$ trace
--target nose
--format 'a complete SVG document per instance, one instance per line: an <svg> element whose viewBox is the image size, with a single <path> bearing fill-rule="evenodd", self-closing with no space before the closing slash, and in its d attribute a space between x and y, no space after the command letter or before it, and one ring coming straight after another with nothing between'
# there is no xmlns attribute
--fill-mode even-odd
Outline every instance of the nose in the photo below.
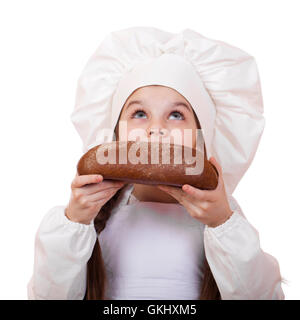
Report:
<svg viewBox="0 0 300 320"><path fill-rule="evenodd" d="M162 119L161 115L157 115L156 117L153 115L146 128L147 138L148 141L157 141L162 142L167 138L168 140L169 135L168 124Z"/></svg>
<svg viewBox="0 0 300 320"><path fill-rule="evenodd" d="M167 135L167 130L165 128L157 127L152 127L148 128L148 138L165 138Z"/></svg>
<svg viewBox="0 0 300 320"><path fill-rule="evenodd" d="M163 135L163 130L159 128L150 128L149 131L148 136L154 135L158 136L157 135L161 136L159 135Z"/></svg>

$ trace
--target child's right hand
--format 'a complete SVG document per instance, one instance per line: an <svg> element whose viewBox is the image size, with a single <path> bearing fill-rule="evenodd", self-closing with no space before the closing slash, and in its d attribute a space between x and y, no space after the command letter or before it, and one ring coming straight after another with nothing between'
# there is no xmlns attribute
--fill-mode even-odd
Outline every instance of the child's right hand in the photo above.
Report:
<svg viewBox="0 0 300 320"><path fill-rule="evenodd" d="M76 175L71 184L71 195L69 203L65 211L65 214L68 219L75 222L86 224L90 224L92 220L96 217L102 207L118 190L124 186L125 182L119 181L113 181L111 180L103 181L103 176L99 175L81 175L79 176L77 172Z"/></svg>

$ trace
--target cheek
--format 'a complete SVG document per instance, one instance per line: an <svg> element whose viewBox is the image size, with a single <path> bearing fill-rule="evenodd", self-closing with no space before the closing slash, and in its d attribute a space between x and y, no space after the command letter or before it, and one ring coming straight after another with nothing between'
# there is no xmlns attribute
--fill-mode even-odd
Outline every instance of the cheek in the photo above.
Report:
<svg viewBox="0 0 300 320"><path fill-rule="evenodd" d="M145 125L146 124L141 121L143 120L136 120L128 119L128 115L125 114L120 116L118 127L118 131L119 141L137 140L134 137L138 135L139 137L144 135L143 133ZM120 125L120 122L122 122L122 125Z"/></svg>
<svg viewBox="0 0 300 320"><path fill-rule="evenodd" d="M147 141L147 133L146 126L142 124L138 123L140 121L137 121L134 123L127 121L127 131L120 133L120 140L123 141L136 141L140 139L142 141Z"/></svg>
<svg viewBox="0 0 300 320"><path fill-rule="evenodd" d="M191 131L189 127L188 129L190 130L185 130L185 132L183 128L181 131L182 135L182 144L189 147L194 148L196 147L196 129L192 129ZM187 129L186 127L185 129Z"/></svg>
<svg viewBox="0 0 300 320"><path fill-rule="evenodd" d="M189 135L187 135L184 139L183 144L186 146L194 148L195 146L195 141L194 137L192 137Z"/></svg>

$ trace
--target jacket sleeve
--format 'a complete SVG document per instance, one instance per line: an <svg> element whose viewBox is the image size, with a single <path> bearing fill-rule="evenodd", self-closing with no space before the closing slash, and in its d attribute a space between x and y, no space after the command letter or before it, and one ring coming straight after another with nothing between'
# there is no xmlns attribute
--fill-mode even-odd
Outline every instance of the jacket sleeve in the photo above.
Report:
<svg viewBox="0 0 300 320"><path fill-rule="evenodd" d="M275 258L262 250L260 246L259 235L256 229L248 222L236 200L231 196L229 196L229 202L232 210L234 211L231 217L223 224L214 228L205 226L204 233L204 244L206 257L211 270L223 300L277 300L285 298L281 285L282 277L281 279L279 264Z"/></svg>
<svg viewBox="0 0 300 320"><path fill-rule="evenodd" d="M28 299L33 300L83 300L86 289L86 265L92 253L97 237L93 223L87 225L71 221L65 215L65 206L55 206L44 217L37 231L35 238L33 274L27 286Z"/></svg>

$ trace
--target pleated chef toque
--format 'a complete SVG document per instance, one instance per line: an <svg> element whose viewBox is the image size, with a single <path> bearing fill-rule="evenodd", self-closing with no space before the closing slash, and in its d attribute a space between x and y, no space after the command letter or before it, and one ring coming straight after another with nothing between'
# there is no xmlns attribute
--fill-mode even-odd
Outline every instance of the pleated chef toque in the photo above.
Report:
<svg viewBox="0 0 300 320"><path fill-rule="evenodd" d="M169 87L176 90L189 102L200 122L208 159L213 155L222 167L226 193L232 194L240 180L250 165L256 152L265 124L263 113L263 101L259 76L255 58L244 51L238 48L221 41L207 38L197 32L190 29L186 29L179 33L172 33L152 27L131 27L109 33L87 62L78 80L74 112L71 115L71 120L82 140L84 153L96 145L113 140L113 132L124 104L133 91L140 87L151 85L160 85Z"/></svg>

